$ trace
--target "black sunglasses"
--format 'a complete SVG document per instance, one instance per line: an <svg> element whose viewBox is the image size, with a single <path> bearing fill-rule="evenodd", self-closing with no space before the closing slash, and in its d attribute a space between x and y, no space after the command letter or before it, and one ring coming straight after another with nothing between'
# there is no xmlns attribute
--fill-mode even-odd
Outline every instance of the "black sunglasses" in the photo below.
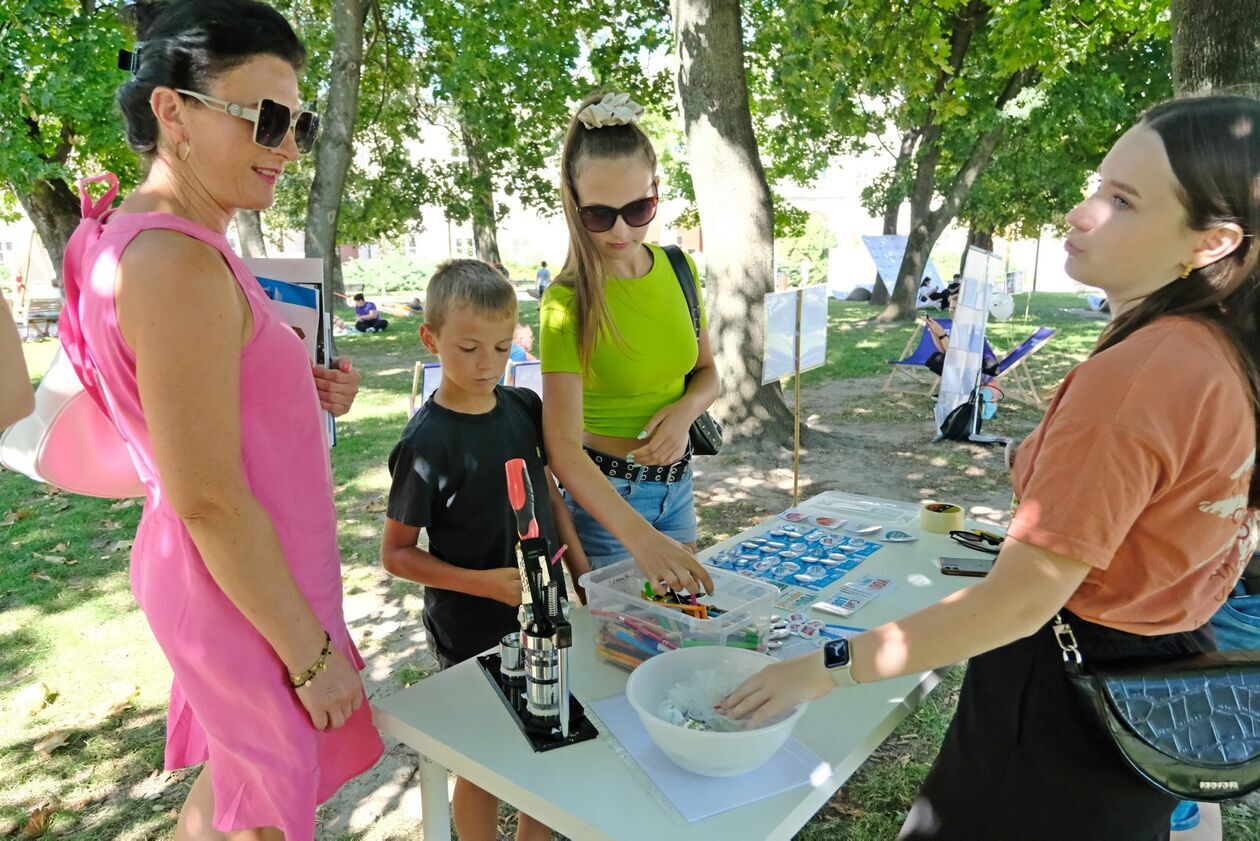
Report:
<svg viewBox="0 0 1260 841"><path fill-rule="evenodd" d="M265 98L260 100L258 108L250 108L201 93L183 89L176 89L177 93L192 97L208 107L253 123L255 127L253 141L264 148L275 149L282 144L288 132L292 129L299 153L310 153L318 133L319 116L312 111L300 111L295 115L288 106Z"/></svg>
<svg viewBox="0 0 1260 841"><path fill-rule="evenodd" d="M973 530L951 530L948 536L956 542L969 548L995 555L999 554L1004 537L978 528Z"/></svg>
<svg viewBox="0 0 1260 841"><path fill-rule="evenodd" d="M660 196L654 195L628 203L618 209L603 205L592 205L579 207L578 212L584 228L593 233L606 232L614 226L619 215L631 227L638 228L649 224L655 217Z"/></svg>

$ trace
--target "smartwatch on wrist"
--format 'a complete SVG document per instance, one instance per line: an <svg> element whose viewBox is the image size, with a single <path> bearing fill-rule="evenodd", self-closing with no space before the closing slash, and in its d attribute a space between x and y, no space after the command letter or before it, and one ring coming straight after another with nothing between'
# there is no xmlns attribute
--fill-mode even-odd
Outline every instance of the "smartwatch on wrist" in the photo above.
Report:
<svg viewBox="0 0 1260 841"><path fill-rule="evenodd" d="M851 650L848 639L839 639L828 642L823 646L824 664L830 676L837 687L846 687L858 685L856 681L851 674Z"/></svg>

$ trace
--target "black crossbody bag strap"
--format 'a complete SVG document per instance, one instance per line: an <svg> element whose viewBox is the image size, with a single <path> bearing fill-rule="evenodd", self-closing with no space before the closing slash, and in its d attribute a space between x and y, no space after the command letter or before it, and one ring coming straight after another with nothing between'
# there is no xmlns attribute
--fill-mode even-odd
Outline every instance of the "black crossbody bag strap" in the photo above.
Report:
<svg viewBox="0 0 1260 841"><path fill-rule="evenodd" d="M662 248L668 258L675 274L679 282L689 310L694 332L698 343L700 336L700 326L699 303L694 277L684 254L678 246L670 245Z"/></svg>
<svg viewBox="0 0 1260 841"><path fill-rule="evenodd" d="M677 245L669 245L662 249L668 258L679 283L688 307L698 348L700 340L700 304L694 276L685 255ZM705 411L692 425L690 432L691 449L694 455L716 455L722 446L723 432L722 425L716 421L709 412ZM685 378L688 383L694 372L694 368Z"/></svg>

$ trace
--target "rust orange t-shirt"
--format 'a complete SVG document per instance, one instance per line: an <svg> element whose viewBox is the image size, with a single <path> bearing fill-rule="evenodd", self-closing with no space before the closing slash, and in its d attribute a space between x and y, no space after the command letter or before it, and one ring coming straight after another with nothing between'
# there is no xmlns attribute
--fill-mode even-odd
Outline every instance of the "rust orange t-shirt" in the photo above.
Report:
<svg viewBox="0 0 1260 841"><path fill-rule="evenodd" d="M1012 477L1018 506L1007 534L1018 540L1086 563L1093 567L1066 607L1086 620L1133 633L1151 636L1201 627L1224 601L1256 547L1260 513L1247 507L1248 490L1256 457L1255 419L1248 386L1233 350L1213 327L1188 317L1163 317L1071 370L1040 424L1018 450Z"/></svg>

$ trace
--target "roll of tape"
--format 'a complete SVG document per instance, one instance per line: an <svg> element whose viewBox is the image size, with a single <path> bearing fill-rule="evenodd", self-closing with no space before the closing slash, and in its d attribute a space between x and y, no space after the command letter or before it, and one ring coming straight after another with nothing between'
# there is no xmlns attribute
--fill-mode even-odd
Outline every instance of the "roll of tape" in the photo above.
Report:
<svg viewBox="0 0 1260 841"><path fill-rule="evenodd" d="M961 530L964 526L964 512L960 506L950 503L927 501L921 505L921 525L924 530L935 533L946 534L953 530Z"/></svg>

